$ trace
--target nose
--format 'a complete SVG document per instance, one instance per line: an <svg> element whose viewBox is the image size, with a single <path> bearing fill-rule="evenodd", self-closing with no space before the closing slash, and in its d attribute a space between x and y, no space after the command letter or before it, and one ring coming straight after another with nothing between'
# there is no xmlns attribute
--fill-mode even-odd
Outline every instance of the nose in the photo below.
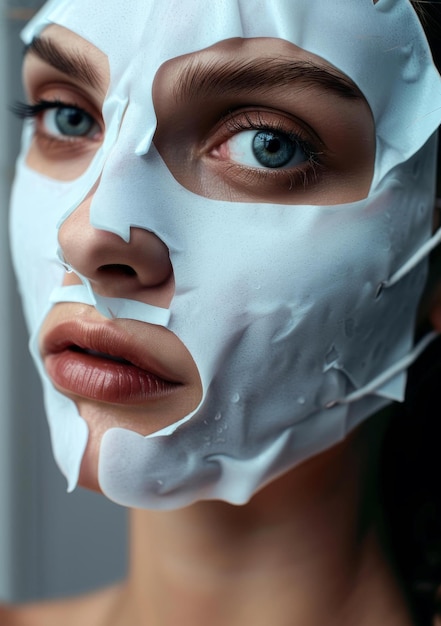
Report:
<svg viewBox="0 0 441 626"><path fill-rule="evenodd" d="M95 292L104 296L132 299L167 308L174 293L174 283L173 270L167 246L153 233L141 228L132 228L129 242L125 241L116 234L95 228L90 222L90 198L81 204L65 221L60 228L58 239L65 261L77 273L89 279ZM68 273L63 284L78 284L81 280L73 273Z"/></svg>

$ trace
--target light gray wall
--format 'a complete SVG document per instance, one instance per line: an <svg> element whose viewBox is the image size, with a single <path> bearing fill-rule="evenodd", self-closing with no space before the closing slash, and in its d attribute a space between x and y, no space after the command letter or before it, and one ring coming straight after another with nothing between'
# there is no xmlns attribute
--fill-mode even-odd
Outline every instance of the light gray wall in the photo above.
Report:
<svg viewBox="0 0 441 626"><path fill-rule="evenodd" d="M19 33L26 20L42 2L35 0L0 0L0 143L0 203L3 225L0 229L0 353L2 361L0 368L0 601L7 602L74 594L117 580L124 575L126 564L126 517L123 509L94 494L80 491L67 495L65 482L52 460L39 385L27 352L27 337L18 301L10 263L7 242L7 206L15 156L18 151L20 123L8 112L8 108L17 98L21 98L20 69L22 50Z"/></svg>

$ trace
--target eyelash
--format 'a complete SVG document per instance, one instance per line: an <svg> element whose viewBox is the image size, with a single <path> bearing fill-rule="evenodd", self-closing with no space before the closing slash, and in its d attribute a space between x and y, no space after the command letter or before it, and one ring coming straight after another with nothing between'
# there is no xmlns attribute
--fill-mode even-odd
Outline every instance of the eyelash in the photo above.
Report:
<svg viewBox="0 0 441 626"><path fill-rule="evenodd" d="M62 109L71 109L87 116L92 121L99 126L96 121L93 115L74 102L61 101L60 99L50 100L41 99L32 104L18 101L11 107L11 112L21 119L37 119L40 115L51 110ZM61 148L66 147L66 144L79 148L84 145L84 142L88 140L92 141L92 138L82 135L74 136L66 135L62 139L60 130L60 136L52 135L47 131L39 129L37 126L35 132L39 139L45 142L45 148Z"/></svg>
<svg viewBox="0 0 441 626"><path fill-rule="evenodd" d="M18 101L11 107L11 111L20 119L36 118L40 113L50 109L64 107L80 108L78 106L72 103L65 103L58 100L48 101L44 100L40 100L33 104Z"/></svg>
<svg viewBox="0 0 441 626"><path fill-rule="evenodd" d="M221 123L229 136L224 140L227 141L242 131L268 131L285 136L302 150L307 158L303 164L288 168L276 168L254 167L233 162L229 164L229 168L236 171L247 178L246 183L258 182L262 176L269 178L280 184L281 177L288 181L289 190L300 184L304 187L316 181L319 173L319 169L322 165L320 157L324 153L313 145L310 140L304 138L302 129L287 129L287 124L279 120L267 119L261 111L252 112L246 111L239 114L235 111L230 111L222 118Z"/></svg>

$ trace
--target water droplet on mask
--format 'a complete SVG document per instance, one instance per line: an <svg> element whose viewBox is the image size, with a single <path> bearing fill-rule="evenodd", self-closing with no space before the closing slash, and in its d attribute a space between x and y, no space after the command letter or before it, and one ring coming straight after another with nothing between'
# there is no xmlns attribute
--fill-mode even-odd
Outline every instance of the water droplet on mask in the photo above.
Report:
<svg viewBox="0 0 441 626"><path fill-rule="evenodd" d="M255 288L255 290L261 290L261 285L256 285Z"/></svg>
<svg viewBox="0 0 441 626"><path fill-rule="evenodd" d="M306 401L306 398L304 396L300 396L297 400L298 404L301 405L305 405Z"/></svg>
<svg viewBox="0 0 441 626"><path fill-rule="evenodd" d="M163 481L161 480L157 480L156 483L158 486L163 486Z"/></svg>
<svg viewBox="0 0 441 626"><path fill-rule="evenodd" d="M237 404L240 400L240 395L239 393L235 393L232 397L232 403Z"/></svg>
<svg viewBox="0 0 441 626"><path fill-rule="evenodd" d="M214 420L217 422L221 420L222 419L222 415L220 412L216 414Z"/></svg>

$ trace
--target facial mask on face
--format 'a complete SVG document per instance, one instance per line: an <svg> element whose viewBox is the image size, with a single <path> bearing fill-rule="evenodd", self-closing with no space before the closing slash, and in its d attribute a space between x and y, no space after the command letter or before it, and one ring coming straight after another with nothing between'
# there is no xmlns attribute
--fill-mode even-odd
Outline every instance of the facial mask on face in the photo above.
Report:
<svg viewBox="0 0 441 626"><path fill-rule="evenodd" d="M94 44L108 56L112 78L104 109L106 139L86 172L73 182L57 182L33 171L24 163L31 132L26 128L13 195L11 227L14 259L32 337L32 350L42 378L54 452L71 490L76 483L88 436L87 427L73 402L55 390L44 369L37 347L38 330L54 302L89 303L107 317L127 318L167 327L185 344L197 366L204 390L198 408L175 423L147 437L123 428L110 428L102 438L99 465L99 484L108 498L128 506L165 509L187 505L199 499L221 499L235 504L245 503L262 486L289 469L342 440L350 430L391 400L404 398L405 369L414 356L412 338L416 308L424 284L426 248L431 232L435 151L433 135L441 120L441 82L434 68L420 24L407 0L313 0L217 0L208 4L202 0L142 0L125 4L119 0L56 0L48 4L23 32L27 43L51 22L65 27ZM333 64L359 87L372 109L376 128L377 148L372 187L366 200L330 206L310 206L213 200L191 192L176 181L152 143L157 120L151 93L157 71L164 62L234 37L272 37L285 39ZM129 240L131 225L153 232L169 249L176 287L169 310L122 299L97 296L84 276L82 287L61 287L65 269L58 255L57 230L99 179L89 214L92 225Z"/></svg>

